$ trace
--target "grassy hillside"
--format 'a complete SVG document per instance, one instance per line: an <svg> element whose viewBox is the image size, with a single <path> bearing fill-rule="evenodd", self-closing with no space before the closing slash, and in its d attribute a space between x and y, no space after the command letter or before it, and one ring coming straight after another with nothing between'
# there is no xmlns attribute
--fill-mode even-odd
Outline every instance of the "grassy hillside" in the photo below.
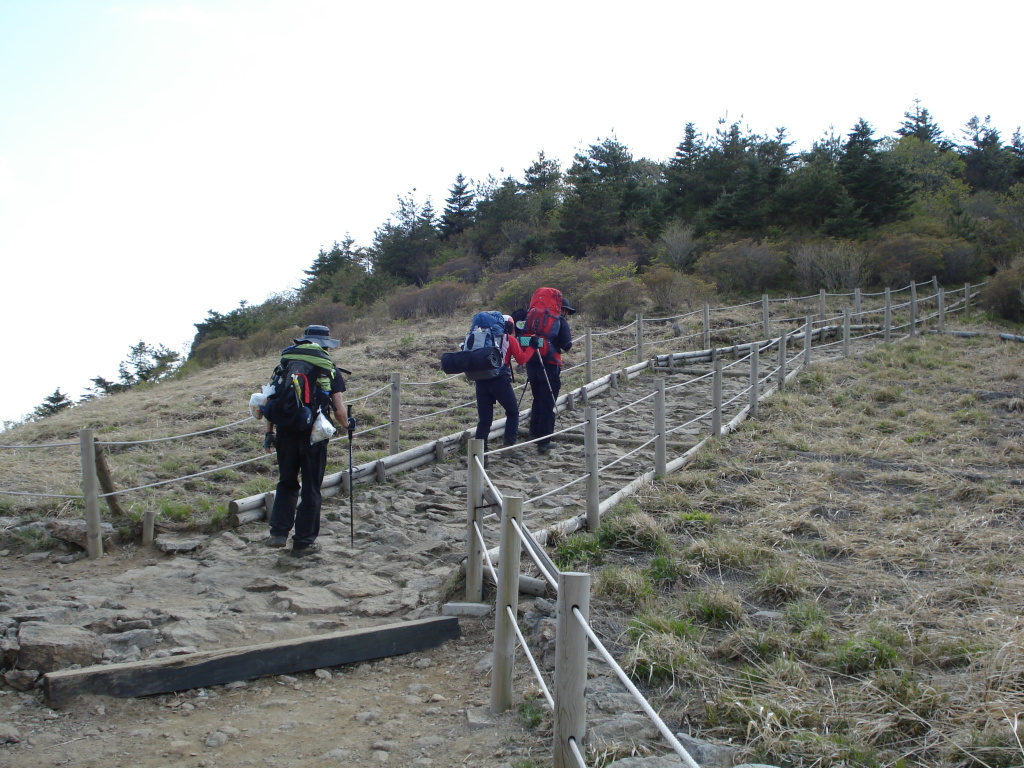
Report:
<svg viewBox="0 0 1024 768"><path fill-rule="evenodd" d="M607 622L625 666L644 682L666 722L749 745L753 761L789 766L1020 766L1024 760L1016 722L1024 707L1024 547L1020 537L1024 507L1022 427L1022 344L1002 342L991 332L974 339L929 336L883 347L841 363L817 366L800 375L797 386L765 403L759 418L708 447L687 470L666 478L604 519L600 531L563 541L556 556L562 569L588 569L595 575L592 613Z"/></svg>
<svg viewBox="0 0 1024 768"><path fill-rule="evenodd" d="M976 338L926 336L885 346L843 362L816 365L791 388L763 405L758 419L706 448L687 470L664 479L608 516L599 530L559 542L555 556L562 567L595 572L593 610L613 647L673 726L696 723L705 734L751 745L751 756L782 766L1012 766L1024 760L1015 729L1024 701L1021 612L1024 608L1024 553L1019 542L1024 496L1021 486L1022 345L998 340L996 328L978 323ZM247 418L247 396L265 381L277 355L226 364L88 403L4 434L6 445L70 443L68 447L0 451L5 489L78 495L78 429L91 425L102 441L147 440L209 429ZM409 383L438 381L437 357L462 337L464 318L383 325L373 339L343 345L333 357L350 370L353 397L384 387L395 370ZM227 429L178 440L106 448L116 484L123 489L260 457L260 425L248 419ZM128 529L146 509L156 508L165 524L218 525L230 499L270 489L277 478L270 458L122 496L128 517L112 522ZM470 385L456 381L405 389L404 415L433 411L473 399ZM75 500L1 496L2 515L80 517ZM467 409L407 426L402 447L473 424L473 411ZM363 428L386 421L386 394L356 407ZM386 452L386 429L359 438L357 462ZM331 471L339 471L347 461L344 442L331 447ZM10 528L0 546L24 549L42 542L17 539ZM715 343L728 343L728 331L719 331Z"/></svg>

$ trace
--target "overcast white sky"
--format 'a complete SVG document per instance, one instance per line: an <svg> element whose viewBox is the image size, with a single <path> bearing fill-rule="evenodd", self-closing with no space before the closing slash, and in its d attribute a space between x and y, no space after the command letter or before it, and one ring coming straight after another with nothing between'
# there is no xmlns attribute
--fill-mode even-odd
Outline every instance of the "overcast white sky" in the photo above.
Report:
<svg viewBox="0 0 1024 768"><path fill-rule="evenodd" d="M0 419L19 419L57 388L77 398L97 374L116 380L118 364L138 340L182 350L209 309L224 312L298 284L319 250L350 233L362 246L397 208L397 197L411 192L441 209L458 172L472 179L511 174L519 178L541 150L567 167L576 151L614 135L638 157L671 158L688 121L707 134L724 115L764 134L783 126L801 149L831 129L844 134L862 116L882 135L891 135L916 97L952 139L973 115L989 115L1006 140L1024 120L1024 103L1019 94L1021 7L905 2L871 6L798 1L698 3L521 0L515 3L443 1L198 0L180 3L151 0L0 0L0 257L2 263Z"/></svg>

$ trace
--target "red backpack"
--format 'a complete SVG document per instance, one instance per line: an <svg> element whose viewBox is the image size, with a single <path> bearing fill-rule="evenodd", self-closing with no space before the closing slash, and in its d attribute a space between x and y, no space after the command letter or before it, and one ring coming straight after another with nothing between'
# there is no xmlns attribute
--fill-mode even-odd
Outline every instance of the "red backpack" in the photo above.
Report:
<svg viewBox="0 0 1024 768"><path fill-rule="evenodd" d="M554 338L557 321L560 317L563 301L562 293L557 289L546 287L541 287L535 291L530 304L522 333L524 337L537 336L545 339L544 345L538 350L545 360L551 361L560 360L560 355L551 352L550 343Z"/></svg>

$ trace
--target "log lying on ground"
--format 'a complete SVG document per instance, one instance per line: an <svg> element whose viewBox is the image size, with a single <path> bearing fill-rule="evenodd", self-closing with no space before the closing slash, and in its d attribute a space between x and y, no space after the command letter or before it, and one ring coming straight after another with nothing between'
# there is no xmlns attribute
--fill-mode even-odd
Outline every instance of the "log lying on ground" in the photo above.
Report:
<svg viewBox="0 0 1024 768"><path fill-rule="evenodd" d="M45 675L43 681L44 696L51 707L62 707L76 696L87 694L126 698L218 685L269 675L287 674L404 654L435 647L460 635L457 617L441 616L364 629L349 630L311 637L150 660L52 672Z"/></svg>

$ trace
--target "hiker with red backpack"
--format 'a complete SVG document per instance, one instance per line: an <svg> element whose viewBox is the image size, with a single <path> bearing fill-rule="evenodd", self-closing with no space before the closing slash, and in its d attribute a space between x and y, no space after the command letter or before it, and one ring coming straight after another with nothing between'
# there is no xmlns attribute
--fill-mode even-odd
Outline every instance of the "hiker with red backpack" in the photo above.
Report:
<svg viewBox="0 0 1024 768"><path fill-rule="evenodd" d="M542 286L534 294L527 312L519 341L537 350L536 354L526 362L526 368L533 399L531 410L529 435L531 439L543 438L537 442L538 453L547 454L555 445L549 436L554 432L556 416L556 403L561 387L560 375L562 364L561 353L571 349L573 343L567 317L576 312L559 290Z"/></svg>

